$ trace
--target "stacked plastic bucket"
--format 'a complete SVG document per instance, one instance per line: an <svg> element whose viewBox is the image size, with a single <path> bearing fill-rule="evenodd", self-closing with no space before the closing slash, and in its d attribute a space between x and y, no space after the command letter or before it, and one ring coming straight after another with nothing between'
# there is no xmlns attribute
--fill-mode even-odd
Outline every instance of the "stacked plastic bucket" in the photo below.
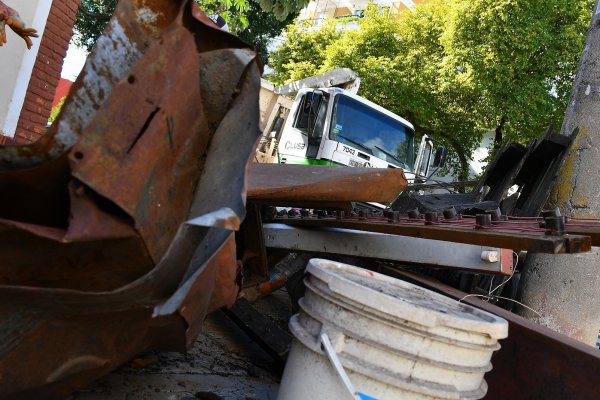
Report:
<svg viewBox="0 0 600 400"><path fill-rule="evenodd" d="M484 374L492 368L490 360L493 352L500 348L498 340L507 336L508 325L504 319L412 284L352 266L321 259L313 259L307 264L306 295L300 300L301 312L291 318L290 328L295 337L284 372L278 396L278 400L338 400L355 398L396 399L478 399L485 396L487 389ZM349 379L356 390L355 394L350 393L344 379ZM323 344L324 337L333 346L333 356Z"/></svg>

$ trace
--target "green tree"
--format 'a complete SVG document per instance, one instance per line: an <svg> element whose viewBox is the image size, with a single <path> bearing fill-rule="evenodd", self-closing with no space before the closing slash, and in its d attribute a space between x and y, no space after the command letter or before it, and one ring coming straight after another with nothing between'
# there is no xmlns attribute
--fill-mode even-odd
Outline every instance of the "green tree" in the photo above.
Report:
<svg viewBox="0 0 600 400"><path fill-rule="evenodd" d="M81 0L80 6L76 15L74 40L77 46L90 51L93 47L96 41L101 34L112 15L116 6L118 0Z"/></svg>
<svg viewBox="0 0 600 400"><path fill-rule="evenodd" d="M327 58L327 49L343 35L336 27L334 20L328 20L317 30L308 30L309 22L300 22L288 25L284 33L286 40L269 55L269 65L276 72L266 77L275 84L279 85L296 80L305 78L316 74L323 70L323 66Z"/></svg>
<svg viewBox="0 0 600 400"><path fill-rule="evenodd" d="M417 7L415 12L404 12L398 20L371 7L360 21L357 29L332 32L331 24L310 32L299 26L287 27L285 42L272 54L275 84L285 83L338 67L352 68L361 76L360 94L410 120L419 134L427 134L454 149L454 160L461 178L466 176L468 158L487 130L496 130L498 141L508 138L525 142L539 135L549 123L560 124L589 23L593 0L547 0L543 2L531 0L433 0Z"/></svg>
<svg viewBox="0 0 600 400"><path fill-rule="evenodd" d="M59 101L51 110L50 116L49 117L48 122L52 123L53 122L57 119L61 111L63 106L66 99L66 95L59 100Z"/></svg>
<svg viewBox="0 0 600 400"><path fill-rule="evenodd" d="M495 129L497 143L506 137L515 140L527 140L536 137L549 122L560 123L563 117L590 20L594 2L590 0L557 0L547 1L482 0L465 3L454 9L451 19L458 22L448 31L446 41L448 50L457 66L468 66L472 72L472 79L481 100L478 105L478 116L482 124Z"/></svg>
<svg viewBox="0 0 600 400"><path fill-rule="evenodd" d="M246 39L252 42L255 37L260 47L265 37L271 36L274 29L278 31L273 37L277 35L283 26L280 24L284 21L290 21L289 17L294 16L307 4L309 0L261 0L257 2L253 0L196 0L200 7L208 14L219 14L226 20L232 32L237 33L250 29L246 34ZM75 43L80 47L91 50L113 13L118 0L82 0L77 15L75 26ZM259 9L268 14L268 19L265 14L260 14ZM271 24L267 24L268 20Z"/></svg>
<svg viewBox="0 0 600 400"><path fill-rule="evenodd" d="M299 11L292 12L283 20L278 19L273 13L264 11L256 1L249 0L249 8L246 14L248 25L237 33L241 39L253 44L265 64L269 64L269 54L268 47L277 36L279 36L284 28L292 23L297 16Z"/></svg>

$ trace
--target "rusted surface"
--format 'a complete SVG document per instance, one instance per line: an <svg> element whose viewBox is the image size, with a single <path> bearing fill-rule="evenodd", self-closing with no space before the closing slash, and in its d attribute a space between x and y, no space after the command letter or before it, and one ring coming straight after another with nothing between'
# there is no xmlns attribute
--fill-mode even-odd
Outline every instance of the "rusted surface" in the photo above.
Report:
<svg viewBox="0 0 600 400"><path fill-rule="evenodd" d="M497 230L477 229L473 226L464 226L448 224L425 225L423 221L407 222L387 222L383 220L360 220L360 218L346 219L324 218L316 218L312 217L302 218L297 217L291 218L281 217L273 221L295 226L308 227L322 227L343 228L415 237L453 242L497 247L509 249L553 254L568 253L577 253L591 251L591 240L589 236L567 234L563 235L547 235L543 232L532 232L496 229Z"/></svg>
<svg viewBox="0 0 600 400"><path fill-rule="evenodd" d="M569 234L590 236L592 242L592 246L600 246L600 225L597 221L596 223L585 226L581 224L580 226L576 226L576 224L567 224L565 229Z"/></svg>
<svg viewBox="0 0 600 400"><path fill-rule="evenodd" d="M247 210L247 217L242 225L239 237L239 248L243 253L241 257L246 272L245 281L245 285L255 284L257 280L261 282L267 279L269 267L263 232L261 212L259 206L255 204L249 204Z"/></svg>
<svg viewBox="0 0 600 400"><path fill-rule="evenodd" d="M276 164L260 164L256 163L250 168L248 186L248 200L265 204L286 205L297 205L312 202L313 204L326 202L335 203L355 201L360 202L370 202L391 203L407 186L407 182L401 169L343 168L334 167Z"/></svg>
<svg viewBox="0 0 600 400"><path fill-rule="evenodd" d="M150 348L183 351L198 332L206 313L234 302L239 289L238 266L233 230L237 230L245 213L245 170L258 135L258 93L260 70L253 51L236 38L203 21L192 0L123 0L86 64L59 118L40 141L31 145L0 147L0 307L0 398L61 398Z"/></svg>
<svg viewBox="0 0 600 400"><path fill-rule="evenodd" d="M507 319L509 323L509 337L501 341L501 349L494 354L492 360L493 369L484 376L489 386L485 400L528 399L561 400L568 399L597 399L600 395L597 379L600 374L600 351L594 348L525 319L501 308L474 298L466 298L465 302ZM430 278L420 276L386 267L385 273L404 279L457 299L463 298L466 294Z"/></svg>

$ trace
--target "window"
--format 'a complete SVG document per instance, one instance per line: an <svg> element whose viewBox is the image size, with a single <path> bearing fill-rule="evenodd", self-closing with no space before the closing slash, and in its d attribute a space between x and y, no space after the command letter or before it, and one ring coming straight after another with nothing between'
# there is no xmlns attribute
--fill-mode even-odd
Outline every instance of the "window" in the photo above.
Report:
<svg viewBox="0 0 600 400"><path fill-rule="evenodd" d="M391 164L412 170L414 162L414 131L399 120L376 110L368 105L345 95L338 95L335 99L330 130L330 139L342 142L374 156L382 159Z"/></svg>
<svg viewBox="0 0 600 400"><path fill-rule="evenodd" d="M314 92L306 93L302 98L294 120L293 127L299 130L304 134L316 137L322 137L326 117L327 105L327 95L321 92L316 91Z"/></svg>

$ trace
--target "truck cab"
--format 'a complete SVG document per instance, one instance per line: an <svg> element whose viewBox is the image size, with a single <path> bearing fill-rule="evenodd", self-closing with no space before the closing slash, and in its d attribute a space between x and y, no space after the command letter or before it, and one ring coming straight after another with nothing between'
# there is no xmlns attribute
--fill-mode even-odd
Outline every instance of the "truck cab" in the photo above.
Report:
<svg viewBox="0 0 600 400"><path fill-rule="evenodd" d="M292 164L306 164L337 165L380 168L404 168L407 179L414 180L416 171L421 176L426 176L429 168L429 162L433 148L430 140L423 140L416 158L414 149L415 135L413 125L403 118L357 95L339 88L325 88L321 89L303 89L299 90L283 129L278 146L278 162ZM420 161L420 165L416 165L416 161Z"/></svg>

